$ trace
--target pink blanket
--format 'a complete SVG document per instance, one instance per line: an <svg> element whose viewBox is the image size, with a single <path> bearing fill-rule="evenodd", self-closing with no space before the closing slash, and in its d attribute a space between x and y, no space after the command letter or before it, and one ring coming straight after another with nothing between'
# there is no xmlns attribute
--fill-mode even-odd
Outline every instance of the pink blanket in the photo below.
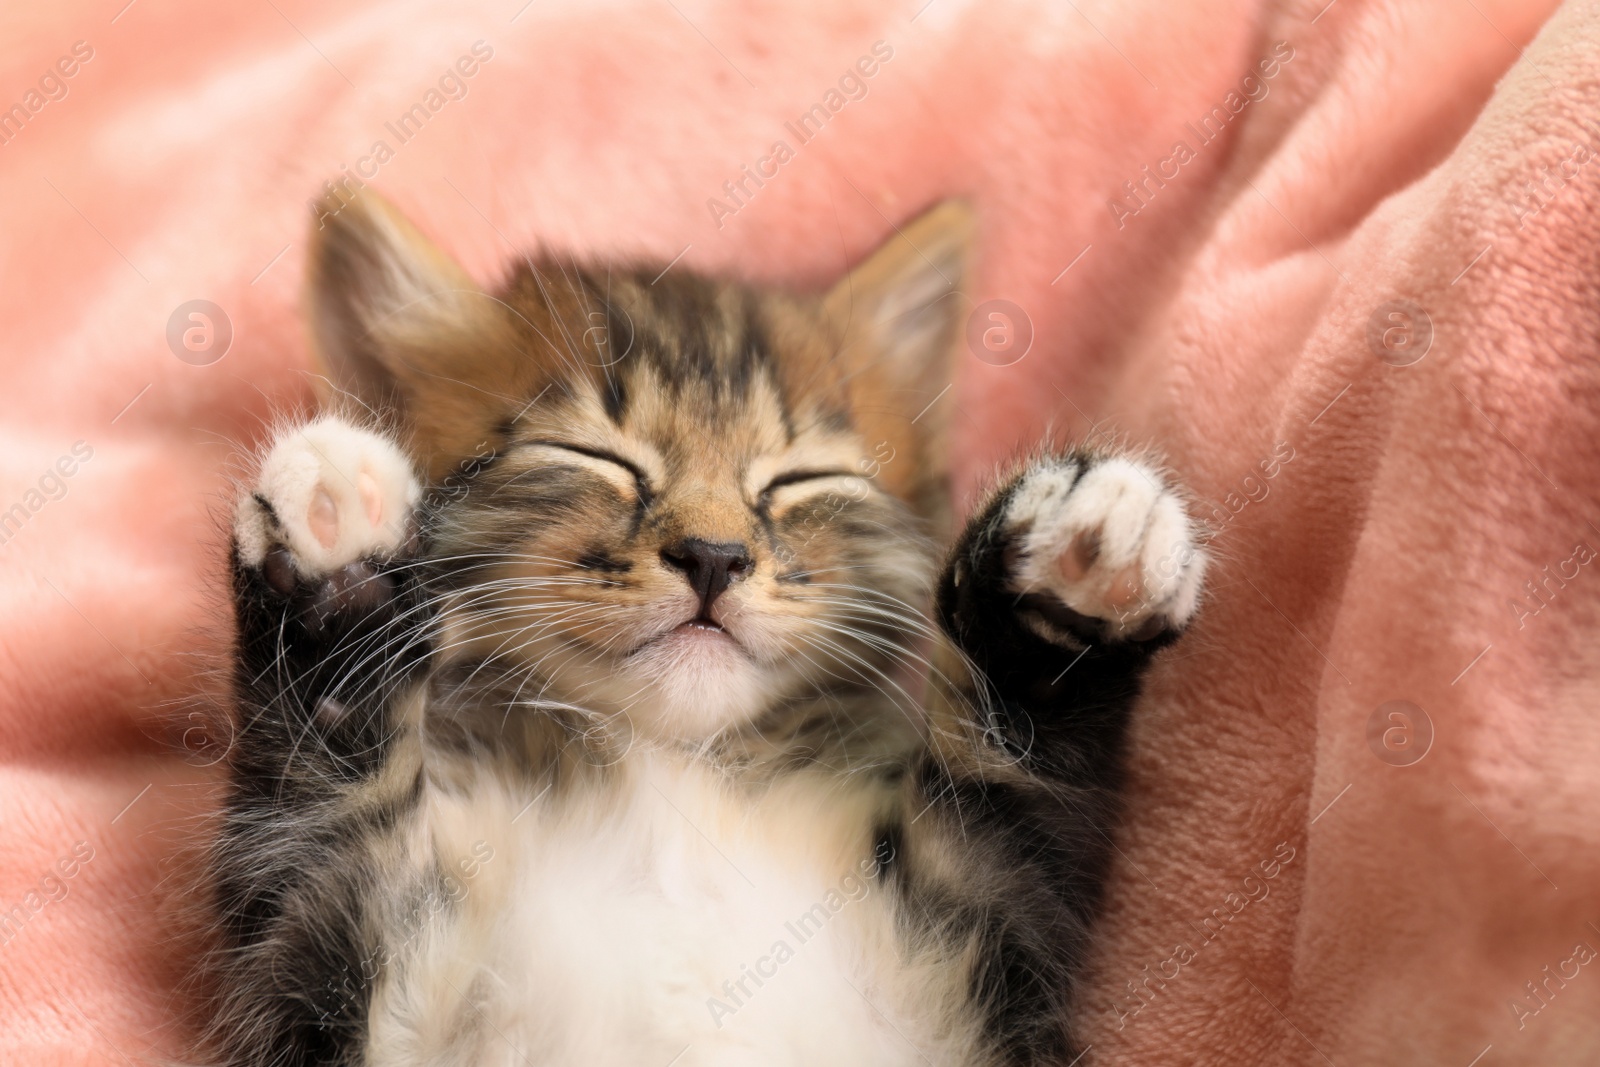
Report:
<svg viewBox="0 0 1600 1067"><path fill-rule="evenodd" d="M1163 664L1136 726L1135 788L1085 1021L1090 1063L1509 1064L1593 1063L1600 1054L1600 656L1593 639L1600 602L1600 360L1600 9L1534 0L1132 3L623 0L589 12L549 1L228 4L17 5L0 17L0 305L5 450L0 455L0 753L0 1062L125 1064L177 1052L194 1022L182 980L195 948L188 908L227 737L188 705L225 641L221 572L230 466L269 416L309 400L298 290L311 198L328 178L374 183L486 280L516 248L641 255L783 283L820 284L932 201L966 195L982 214L978 299L1016 305L987 349L981 328L956 384L963 488L1044 428L1158 444L1204 504L1219 561L1204 618Z"/></svg>

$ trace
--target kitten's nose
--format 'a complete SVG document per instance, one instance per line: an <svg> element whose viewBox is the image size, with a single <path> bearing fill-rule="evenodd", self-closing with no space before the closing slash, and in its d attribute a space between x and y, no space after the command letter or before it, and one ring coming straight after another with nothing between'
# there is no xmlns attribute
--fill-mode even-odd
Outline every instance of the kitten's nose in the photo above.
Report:
<svg viewBox="0 0 1600 1067"><path fill-rule="evenodd" d="M700 596L702 612L708 610L717 597L732 583L744 579L753 563L746 546L736 542L712 542L697 538L685 538L661 549L661 558L670 567L682 572L691 587Z"/></svg>

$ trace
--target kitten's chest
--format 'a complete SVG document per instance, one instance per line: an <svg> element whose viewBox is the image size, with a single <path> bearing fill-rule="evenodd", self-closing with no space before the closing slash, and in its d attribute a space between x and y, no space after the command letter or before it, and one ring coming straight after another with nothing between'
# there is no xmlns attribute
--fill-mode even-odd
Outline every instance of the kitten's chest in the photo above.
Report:
<svg viewBox="0 0 1600 1067"><path fill-rule="evenodd" d="M635 758L604 782L528 799L490 784L469 796L432 804L434 846L447 864L464 855L459 905L433 921L427 939L413 938L405 987L381 991L372 1016L375 1048L422 1037L404 1016L417 1004L435 1004L434 1014L467 1024L487 1061L511 1049L540 1064L890 1064L919 1062L933 1049L911 1006L929 993L905 988L914 978L896 944L892 889L882 880L875 833L889 787L871 780L798 773L754 795L694 763L664 754ZM453 1000L471 1005L465 1013L439 1010ZM453 1039L430 1034L423 1045Z"/></svg>

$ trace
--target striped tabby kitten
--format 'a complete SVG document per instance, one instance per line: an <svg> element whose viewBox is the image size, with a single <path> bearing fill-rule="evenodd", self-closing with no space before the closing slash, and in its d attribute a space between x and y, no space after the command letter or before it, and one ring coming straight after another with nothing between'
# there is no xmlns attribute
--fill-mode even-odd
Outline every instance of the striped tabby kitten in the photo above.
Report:
<svg viewBox="0 0 1600 1067"><path fill-rule="evenodd" d="M1204 563L1177 493L1141 461L1089 451L1045 452L997 482L943 557L926 537L947 510L941 426L973 222L959 204L931 210L820 298L770 292L672 270L591 270L527 261L491 296L383 202L366 193L317 234L309 288L316 345L331 386L326 414L276 434L236 512L233 581L238 631L232 788L214 858L221 970L215 1058L232 1065L986 1065L1063 1064L1077 1054L1068 1014L1107 866L1130 705L1153 655L1196 611Z"/></svg>

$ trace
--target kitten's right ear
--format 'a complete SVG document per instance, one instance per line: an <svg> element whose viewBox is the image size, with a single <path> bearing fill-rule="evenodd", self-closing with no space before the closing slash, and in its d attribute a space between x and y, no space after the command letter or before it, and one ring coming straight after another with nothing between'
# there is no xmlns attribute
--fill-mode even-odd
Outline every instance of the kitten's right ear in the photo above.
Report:
<svg viewBox="0 0 1600 1067"><path fill-rule="evenodd" d="M316 358L326 379L326 391L351 395L407 435L413 458L434 474L479 449L534 369L519 351L504 308L480 288L457 263L425 237L399 211L368 188L351 199L325 203L312 233L307 282L307 300Z"/></svg>
<svg viewBox="0 0 1600 1067"><path fill-rule="evenodd" d="M900 227L878 248L837 283L824 299L824 311L839 327L840 363L848 375L857 426L870 442L887 443L895 454L917 457L885 467L884 484L914 503L924 515L941 522L946 518L948 461L946 446L949 401L945 399L953 380L955 348L964 314L976 220L972 207L961 201L945 201Z"/></svg>

